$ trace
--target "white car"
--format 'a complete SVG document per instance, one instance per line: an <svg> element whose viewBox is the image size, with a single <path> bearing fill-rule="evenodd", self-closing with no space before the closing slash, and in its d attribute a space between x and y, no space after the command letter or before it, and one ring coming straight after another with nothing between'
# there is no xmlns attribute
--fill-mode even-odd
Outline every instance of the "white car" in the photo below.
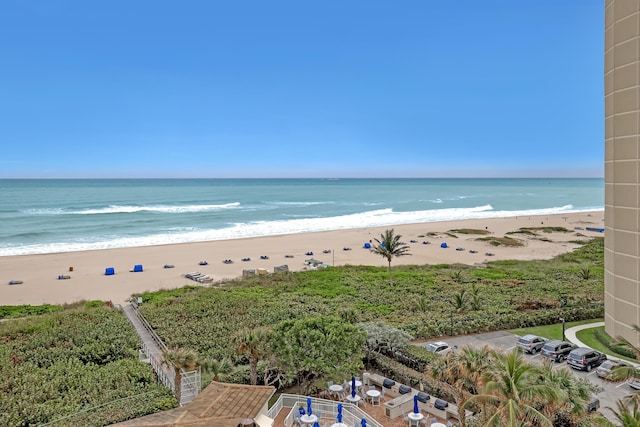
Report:
<svg viewBox="0 0 640 427"><path fill-rule="evenodd" d="M436 342L430 343L425 346L426 350L440 355L446 355L452 351L453 351L453 349L450 345L445 342L441 341Z"/></svg>

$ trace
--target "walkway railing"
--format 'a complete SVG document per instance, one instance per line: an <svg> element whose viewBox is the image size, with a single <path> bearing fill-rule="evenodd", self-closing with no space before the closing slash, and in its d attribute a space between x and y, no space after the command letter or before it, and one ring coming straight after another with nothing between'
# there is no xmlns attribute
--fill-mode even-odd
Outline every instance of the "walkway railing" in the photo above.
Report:
<svg viewBox="0 0 640 427"><path fill-rule="evenodd" d="M343 420L342 422L350 426L355 425L360 425L362 418L367 420L367 426L376 427L382 427L384 426L358 407L350 403L344 403L326 399L312 397L312 407L313 413L325 420L330 419L335 422L337 415L337 407L339 403L343 404ZM268 416L274 420L281 411L289 410L284 422L286 427L292 427L294 424L294 419L299 407L307 408L307 396L291 394L281 394L276 402L269 409Z"/></svg>
<svg viewBox="0 0 640 427"><path fill-rule="evenodd" d="M140 312L137 303L133 302L129 306L122 308L123 311L141 339L141 351L156 374L159 382L176 393L175 380L175 369L164 362L164 353L169 349L155 332L151 326ZM175 397L180 399L180 405L183 405L193 400L201 391L201 376L199 370L191 371L186 371L181 368L181 395Z"/></svg>

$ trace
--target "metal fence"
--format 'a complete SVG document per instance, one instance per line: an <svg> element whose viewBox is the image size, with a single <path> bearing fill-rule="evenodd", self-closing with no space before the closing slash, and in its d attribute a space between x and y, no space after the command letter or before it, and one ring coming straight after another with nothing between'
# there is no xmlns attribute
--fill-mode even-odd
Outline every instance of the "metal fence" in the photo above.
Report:
<svg viewBox="0 0 640 427"><path fill-rule="evenodd" d="M362 418L366 419L367 426L374 427L382 427L384 426L374 419L354 404L338 402L331 400L312 397L312 406L313 412L321 420L320 425L324 425L327 421L331 424L335 423L337 415L337 407L339 403L342 403L343 407L342 413L343 415L342 422L349 426L360 426ZM307 408L307 396L291 394L281 394L276 402L269 409L268 416L274 420L280 412L289 410L284 422L286 427L293 427L295 416L298 412L299 407Z"/></svg>

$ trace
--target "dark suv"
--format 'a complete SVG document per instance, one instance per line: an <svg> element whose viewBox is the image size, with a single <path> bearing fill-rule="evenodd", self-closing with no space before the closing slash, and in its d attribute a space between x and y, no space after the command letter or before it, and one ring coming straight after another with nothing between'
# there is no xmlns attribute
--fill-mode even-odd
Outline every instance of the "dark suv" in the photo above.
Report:
<svg viewBox="0 0 640 427"><path fill-rule="evenodd" d="M556 362L561 362L567 359L568 356L571 351L577 348L577 345L572 343L560 340L551 340L546 343L542 348L541 353L540 351L541 356L546 357L552 359Z"/></svg>
<svg viewBox="0 0 640 427"><path fill-rule="evenodd" d="M600 366L603 362L607 360L607 356L603 353L586 347L581 347L571 351L568 356L567 363L570 366L575 369L584 370L588 372L593 368Z"/></svg>

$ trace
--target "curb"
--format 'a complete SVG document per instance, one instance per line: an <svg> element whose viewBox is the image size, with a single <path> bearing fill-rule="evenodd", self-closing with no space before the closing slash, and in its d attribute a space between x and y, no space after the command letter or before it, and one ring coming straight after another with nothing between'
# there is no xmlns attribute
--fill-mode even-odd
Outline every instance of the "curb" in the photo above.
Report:
<svg viewBox="0 0 640 427"><path fill-rule="evenodd" d="M573 343L581 347L589 347L577 338L576 333L581 330L594 328L604 326L606 322L596 322L594 323L581 325L572 327L565 330L565 336L568 341ZM623 362L629 364L636 367L636 368L640 367L640 364L628 361L629 360L622 359L605 351L604 353L606 354L608 359L611 360Z"/></svg>

